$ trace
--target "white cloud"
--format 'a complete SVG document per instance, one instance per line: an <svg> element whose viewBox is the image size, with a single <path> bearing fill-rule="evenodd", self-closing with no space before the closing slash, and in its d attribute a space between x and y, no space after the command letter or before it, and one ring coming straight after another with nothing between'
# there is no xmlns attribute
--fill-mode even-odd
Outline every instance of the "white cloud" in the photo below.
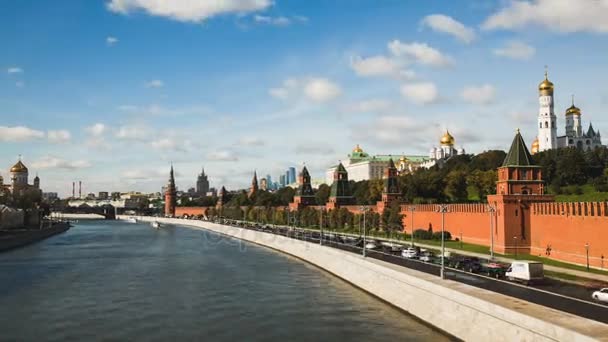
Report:
<svg viewBox="0 0 608 342"><path fill-rule="evenodd" d="M498 56L506 57L514 59L527 60L531 58L536 52L535 48L523 42L519 41L508 41L504 47L493 50L494 54Z"/></svg>
<svg viewBox="0 0 608 342"><path fill-rule="evenodd" d="M342 91L340 87L335 83L325 78L311 78L306 84L304 88L304 94L310 99L316 102L326 102L332 100L341 95Z"/></svg>
<svg viewBox="0 0 608 342"><path fill-rule="evenodd" d="M505 6L484 21L482 28L487 30L500 29L510 30L515 29L522 29L529 26L540 26L552 31L567 33L572 32L585 32L608 33L608 0L593 0L589 1L577 0L543 0L519 1L509 0Z"/></svg>
<svg viewBox="0 0 608 342"><path fill-rule="evenodd" d="M159 88L164 86L164 85L163 81L156 79L157 80L152 80L145 83L145 87L150 88Z"/></svg>
<svg viewBox="0 0 608 342"><path fill-rule="evenodd" d="M126 125L118 128L115 133L116 138L126 140L140 140L138 141L146 140L151 134L150 130L146 127L135 125Z"/></svg>
<svg viewBox="0 0 608 342"><path fill-rule="evenodd" d="M254 21L258 23L273 25L278 26L287 26L291 24L291 19L288 18L283 16L274 17L268 16L259 15L255 15L254 17Z"/></svg>
<svg viewBox="0 0 608 342"><path fill-rule="evenodd" d="M108 46L112 46L119 42L118 38L112 36L108 36L106 39L106 43Z"/></svg>
<svg viewBox="0 0 608 342"><path fill-rule="evenodd" d="M178 151L185 152L187 144L184 140L179 142L174 139L170 138L160 138L160 139L152 141L148 144L153 148L158 150L169 151Z"/></svg>
<svg viewBox="0 0 608 342"><path fill-rule="evenodd" d="M45 169L62 169L71 170L90 167L91 163L85 160L70 161L49 155L44 157L39 160L32 163L32 168Z"/></svg>
<svg viewBox="0 0 608 342"><path fill-rule="evenodd" d="M15 85L17 88L21 88L25 87L25 82L21 81L17 81L15 84Z"/></svg>
<svg viewBox="0 0 608 342"><path fill-rule="evenodd" d="M369 99L371 100L366 100L358 102L345 106L346 111L353 112L366 112L368 113L373 112L377 112L386 110L390 107L392 103L390 101L382 99Z"/></svg>
<svg viewBox="0 0 608 342"><path fill-rule="evenodd" d="M22 126L8 127L4 126L0 126L0 141L7 142L23 142L41 138L45 136L44 132L32 129Z"/></svg>
<svg viewBox="0 0 608 342"><path fill-rule="evenodd" d="M10 74L23 73L23 69L19 67L11 67L7 69L7 73Z"/></svg>
<svg viewBox="0 0 608 342"><path fill-rule="evenodd" d="M251 146L263 146L265 145L265 141L262 139L258 137L243 137L238 141L238 145Z"/></svg>
<svg viewBox="0 0 608 342"><path fill-rule="evenodd" d="M210 153L207 155L207 159L214 161L237 161L238 159L235 154L231 151L225 150L219 150Z"/></svg>
<svg viewBox="0 0 608 342"><path fill-rule="evenodd" d="M366 58L356 56L351 59L350 66L358 76L366 77L381 76L405 79L412 79L414 76L414 72L409 70L402 69L404 63L396 59L380 55Z"/></svg>
<svg viewBox="0 0 608 342"><path fill-rule="evenodd" d="M272 6L273 0L225 0L221 1L217 0L209 1L183 0L161 1L163 0L111 0L107 5L109 10L116 13L124 14L128 14L135 11L143 11L151 15L165 17L175 20L185 22L200 22L215 16L227 14L241 14L264 10Z"/></svg>
<svg viewBox="0 0 608 342"><path fill-rule="evenodd" d="M295 147L295 153L299 155L313 155L322 156L334 154L335 150L331 146L323 145L300 144Z"/></svg>
<svg viewBox="0 0 608 342"><path fill-rule="evenodd" d="M85 130L91 135L97 137L103 135L107 128L104 124L100 123L95 123L94 125L86 127Z"/></svg>
<svg viewBox="0 0 608 342"><path fill-rule="evenodd" d="M417 83L407 84L401 87L401 91L402 95L406 97L411 101L417 104L430 104L436 102L439 98L438 90L435 84L431 82L421 82Z"/></svg>
<svg viewBox="0 0 608 342"><path fill-rule="evenodd" d="M47 133L48 140L52 143L64 143L70 141L71 137L71 135L69 131L65 130L49 130Z"/></svg>
<svg viewBox="0 0 608 342"><path fill-rule="evenodd" d="M473 29L467 27L458 21L449 16L444 15L440 14L434 14L425 17L422 21L422 25L427 26L433 30L433 31L445 33L453 36L459 40L467 44L472 42L475 38L475 33Z"/></svg>
<svg viewBox="0 0 608 342"><path fill-rule="evenodd" d="M284 100L298 96L303 96L315 102L326 102L332 100L341 95L342 91L339 85L326 78L311 78L299 80L292 78L284 80L283 86L269 89L269 94L273 97Z"/></svg>
<svg viewBox="0 0 608 342"><path fill-rule="evenodd" d="M420 43L416 42L410 43L403 43L398 40L394 40L388 43L388 47L392 54L398 57L406 58L406 61L411 61L426 65L437 67L446 67L455 64L452 58L443 54L438 50L431 47L425 43Z"/></svg>
<svg viewBox="0 0 608 342"><path fill-rule="evenodd" d="M496 92L494 87L489 84L485 84L481 86L473 86L464 88L461 94L462 99L467 102L473 104L479 105L483 105L491 103L494 101Z"/></svg>

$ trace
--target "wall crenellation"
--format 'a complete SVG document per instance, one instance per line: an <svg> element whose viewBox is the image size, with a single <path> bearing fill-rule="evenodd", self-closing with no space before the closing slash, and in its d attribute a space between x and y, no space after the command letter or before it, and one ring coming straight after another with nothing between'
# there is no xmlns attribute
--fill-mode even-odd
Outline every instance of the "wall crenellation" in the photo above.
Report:
<svg viewBox="0 0 608 342"><path fill-rule="evenodd" d="M546 215L569 216L608 216L608 202L553 202L549 203L534 203L531 205L532 215Z"/></svg>

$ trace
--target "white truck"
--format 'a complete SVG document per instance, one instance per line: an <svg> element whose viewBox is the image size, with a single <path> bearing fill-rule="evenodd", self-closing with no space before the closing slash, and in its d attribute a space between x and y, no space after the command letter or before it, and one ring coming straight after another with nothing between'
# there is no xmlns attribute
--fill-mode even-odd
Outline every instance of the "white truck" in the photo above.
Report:
<svg viewBox="0 0 608 342"><path fill-rule="evenodd" d="M529 261L513 261L511 265L505 274L505 276L508 280L521 282L527 285L528 284L542 281L544 278L544 274L543 265L541 262Z"/></svg>

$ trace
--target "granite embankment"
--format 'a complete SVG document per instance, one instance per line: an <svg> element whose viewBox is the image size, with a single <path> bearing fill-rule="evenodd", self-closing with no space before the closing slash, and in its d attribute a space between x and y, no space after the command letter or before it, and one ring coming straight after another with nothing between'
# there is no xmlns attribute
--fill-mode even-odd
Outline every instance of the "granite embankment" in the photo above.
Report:
<svg viewBox="0 0 608 342"><path fill-rule="evenodd" d="M150 218L138 218L144 221L159 221L165 224L183 225L212 231L228 236L262 245L292 255L324 269L383 300L460 339L471 341L580 341L608 340L608 325L517 299L448 280L440 281L437 277L369 258L316 244L267 233L206 222L180 219Z"/></svg>
<svg viewBox="0 0 608 342"><path fill-rule="evenodd" d="M56 222L51 227L40 229L15 229L3 231L0 231L0 252L20 247L39 241L68 230L70 227L69 223L63 222Z"/></svg>

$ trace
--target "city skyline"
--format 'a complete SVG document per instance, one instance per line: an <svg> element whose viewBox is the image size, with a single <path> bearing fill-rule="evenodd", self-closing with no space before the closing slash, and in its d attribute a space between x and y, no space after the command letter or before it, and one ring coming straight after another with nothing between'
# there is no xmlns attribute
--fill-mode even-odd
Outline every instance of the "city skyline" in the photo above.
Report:
<svg viewBox="0 0 608 342"><path fill-rule="evenodd" d="M456 146L475 154L487 149L507 149L515 128L519 127L529 145L537 135L538 87L547 64L551 81L555 84L555 111L559 135L563 134L564 114L573 93L585 121L602 131L608 124L602 113L608 104L607 91L589 84L608 77L601 56L608 55L606 16L608 8L603 2L527 1L529 16L521 15L521 2L469 2L462 7L435 1L410 5L393 1L349 3L338 1L311 7L284 1L235 1L228 7L153 7L150 1L111 0L94 2L57 1L52 4L8 3L0 5L0 18L8 24L0 36L7 47L0 59L1 159L4 179L20 153L29 169L40 174L44 191L69 195L72 181L82 180L89 192L127 190L154 192L166 182L171 160L175 166L177 188L186 189L193 184L203 163L213 187L247 188L254 170L276 177L294 164L299 172L304 161L314 178L321 178L326 168L346 156L357 143L374 154L427 154L447 127L456 139ZM67 15L74 21L59 19Z"/></svg>

